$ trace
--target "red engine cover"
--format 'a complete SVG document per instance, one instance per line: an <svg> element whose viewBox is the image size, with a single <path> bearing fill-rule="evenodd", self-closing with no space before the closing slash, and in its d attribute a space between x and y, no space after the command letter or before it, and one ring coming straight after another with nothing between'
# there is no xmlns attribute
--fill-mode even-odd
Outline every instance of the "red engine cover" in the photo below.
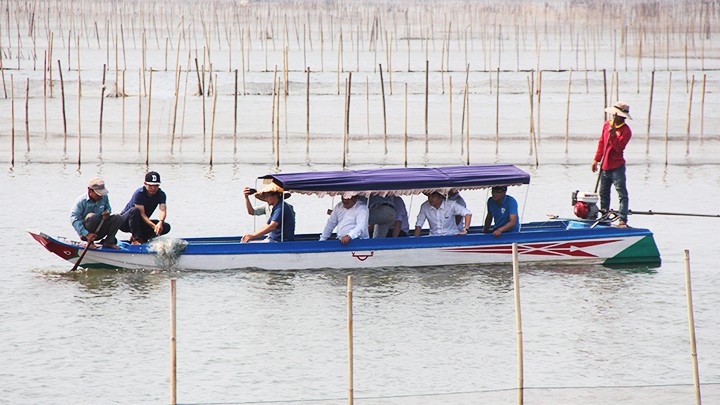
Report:
<svg viewBox="0 0 720 405"><path fill-rule="evenodd" d="M587 219L589 210L588 211L588 207L587 203L578 201L574 206L574 214L578 217L582 219Z"/></svg>

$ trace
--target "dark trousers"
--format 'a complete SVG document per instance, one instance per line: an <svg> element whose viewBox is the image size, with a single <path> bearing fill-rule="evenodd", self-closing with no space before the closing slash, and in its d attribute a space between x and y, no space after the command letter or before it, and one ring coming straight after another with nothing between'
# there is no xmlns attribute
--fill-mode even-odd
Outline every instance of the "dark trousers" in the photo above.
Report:
<svg viewBox="0 0 720 405"><path fill-rule="evenodd" d="M153 227L149 226L142 218L140 211L137 208L133 207L122 215L122 223L120 226L120 230L131 233L132 239L144 243L154 237L166 234L170 231L171 227L169 223L163 223L163 228L160 235L156 235ZM159 220L154 219L150 220L156 225L159 221Z"/></svg>
<svg viewBox="0 0 720 405"><path fill-rule="evenodd" d="M102 227L98 228L102 220L102 216L90 213L85 216L83 222L83 226L89 231L97 235L97 240L104 239L103 244L108 245L112 244L113 245L117 244L116 234L118 231L123 221L123 216L115 214L111 215L102 223Z"/></svg>

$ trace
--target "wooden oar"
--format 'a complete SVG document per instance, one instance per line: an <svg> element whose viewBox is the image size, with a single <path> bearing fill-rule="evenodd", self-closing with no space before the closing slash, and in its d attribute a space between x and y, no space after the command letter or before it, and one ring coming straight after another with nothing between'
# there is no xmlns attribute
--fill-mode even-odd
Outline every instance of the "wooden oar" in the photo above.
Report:
<svg viewBox="0 0 720 405"><path fill-rule="evenodd" d="M80 264L87 252L89 248L94 242L89 240L86 246L70 271L74 271L78 268ZM105 219L103 217L95 231L96 236L104 223Z"/></svg>
<svg viewBox="0 0 720 405"><path fill-rule="evenodd" d="M637 211L629 210L627 214L650 215L661 215L678 216L701 217L709 217L720 218L720 215L716 214L704 214L688 213L666 212L661 212L649 210L647 211Z"/></svg>

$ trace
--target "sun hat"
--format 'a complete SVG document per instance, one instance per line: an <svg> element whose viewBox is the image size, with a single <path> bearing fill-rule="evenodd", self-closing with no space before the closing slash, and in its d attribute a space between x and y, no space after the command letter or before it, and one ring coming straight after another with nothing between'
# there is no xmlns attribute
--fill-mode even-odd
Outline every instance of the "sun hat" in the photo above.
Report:
<svg viewBox="0 0 720 405"><path fill-rule="evenodd" d="M291 194L289 193L284 193L284 191L284 189L275 183L271 183L267 185L262 189L254 194L256 198L262 201L266 201L268 196L274 193L284 194L284 199L290 198Z"/></svg>
<svg viewBox="0 0 720 405"><path fill-rule="evenodd" d="M627 118L632 119L632 118L629 112L630 108L629 104L621 101L617 101L613 106L605 108L605 112Z"/></svg>
<svg viewBox="0 0 720 405"><path fill-rule="evenodd" d="M103 196L109 193L105 186L105 183L103 179L99 177L94 177L89 180L88 184L88 188L92 189L95 193L101 196Z"/></svg>
<svg viewBox="0 0 720 405"><path fill-rule="evenodd" d="M145 175L145 183L149 185L160 185L161 183L160 175L156 172L153 171L149 172Z"/></svg>

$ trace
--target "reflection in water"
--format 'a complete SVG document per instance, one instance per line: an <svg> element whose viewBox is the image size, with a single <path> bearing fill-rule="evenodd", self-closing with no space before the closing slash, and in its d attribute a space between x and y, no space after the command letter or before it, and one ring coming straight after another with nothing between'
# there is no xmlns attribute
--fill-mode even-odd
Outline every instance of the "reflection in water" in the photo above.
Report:
<svg viewBox="0 0 720 405"><path fill-rule="evenodd" d="M170 278L174 278L177 273L139 270L135 271L130 270L112 269L84 269L72 272L43 272L42 275L48 280L63 283L77 283L84 291L93 295L104 296L111 295L115 293L129 290L142 295L152 295L159 289L163 289Z"/></svg>

